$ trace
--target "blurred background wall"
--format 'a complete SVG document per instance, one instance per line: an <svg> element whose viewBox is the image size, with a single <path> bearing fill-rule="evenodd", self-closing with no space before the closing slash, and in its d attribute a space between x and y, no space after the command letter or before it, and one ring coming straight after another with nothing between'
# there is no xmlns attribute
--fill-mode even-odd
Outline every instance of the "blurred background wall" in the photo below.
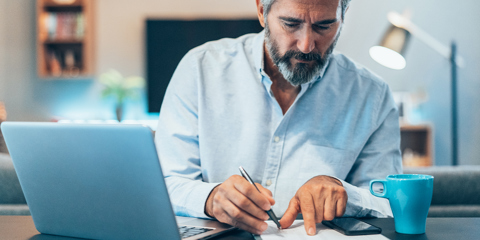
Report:
<svg viewBox="0 0 480 240"><path fill-rule="evenodd" d="M433 123L434 130L435 165L450 165L450 71L448 61L413 36L406 53L407 67L403 70L390 70L374 62L368 55L369 48L378 43L389 24L386 17L389 10L401 13L408 8L412 14L412 21L441 42L448 46L453 39L457 42L459 54L466 60L466 67L459 69L459 158L460 164L473 164L480 165L480 127L480 67L480 28L479 1L471 0L454 1L442 0L405 0L401 1L385 0L371 0L367 1L353 0L346 16L346 23L336 49L377 73L390 85L392 91L399 92L419 93L427 96L414 110L412 121ZM113 103L100 97L101 86L94 79L46 81L36 77L35 40L35 0L0 0L0 101L5 102L8 113L9 120L49 121L53 119L114 119ZM256 18L255 0L178 0L174 1L160 0L95 0L97 4L96 9L96 72L99 74L113 67L126 75L145 75L144 21L147 17L170 18ZM149 114L146 110L146 101L144 96L141 100L129 102L126 108L125 119L156 119L159 114Z"/></svg>
<svg viewBox="0 0 480 240"><path fill-rule="evenodd" d="M1 0L3 1L0 1L0 99L3 99L5 87L5 82L4 78L6 75L5 71L6 69L6 43L5 30L6 24L4 20L4 16L6 15L6 1Z"/></svg>

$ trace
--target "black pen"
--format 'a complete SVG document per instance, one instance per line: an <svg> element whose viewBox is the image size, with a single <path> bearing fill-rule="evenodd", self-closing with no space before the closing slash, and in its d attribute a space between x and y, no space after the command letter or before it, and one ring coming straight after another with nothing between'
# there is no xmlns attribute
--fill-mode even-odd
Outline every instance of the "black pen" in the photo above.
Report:
<svg viewBox="0 0 480 240"><path fill-rule="evenodd" d="M257 189L257 191L261 193L260 191L254 183L253 181L245 170L240 165L239 169L241 173L242 176L251 184ZM278 229L282 229L277 217L276 216L273 211L272 209L269 210L265 212L269 215L269 216L275 223L277 225Z"/></svg>

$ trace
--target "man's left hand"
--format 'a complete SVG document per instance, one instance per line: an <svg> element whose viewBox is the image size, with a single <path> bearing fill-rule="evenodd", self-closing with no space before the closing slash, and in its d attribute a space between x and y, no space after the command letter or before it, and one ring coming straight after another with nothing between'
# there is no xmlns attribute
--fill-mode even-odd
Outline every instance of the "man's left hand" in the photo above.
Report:
<svg viewBox="0 0 480 240"><path fill-rule="evenodd" d="M320 223L324 220L332 220L336 217L340 217L344 214L348 197L345 189L340 181L334 178L327 176L316 176L308 181L299 189L291 200L288 208L280 221L282 228L289 228L299 213L303 214L304 223L305 229L308 235L315 235L316 231L316 223Z"/></svg>

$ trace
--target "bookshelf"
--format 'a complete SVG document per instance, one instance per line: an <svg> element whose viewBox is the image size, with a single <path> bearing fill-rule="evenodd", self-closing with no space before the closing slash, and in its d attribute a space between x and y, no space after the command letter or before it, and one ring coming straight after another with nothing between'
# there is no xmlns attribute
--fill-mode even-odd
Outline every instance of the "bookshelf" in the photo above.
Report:
<svg viewBox="0 0 480 240"><path fill-rule="evenodd" d="M410 167L433 166L433 160L432 129L430 125L401 125L401 146L403 166Z"/></svg>
<svg viewBox="0 0 480 240"><path fill-rule="evenodd" d="M94 0L37 0L37 34L36 38L37 50L37 73L40 78L49 79L70 79L90 77L94 75L94 67L95 63L94 52Z"/></svg>

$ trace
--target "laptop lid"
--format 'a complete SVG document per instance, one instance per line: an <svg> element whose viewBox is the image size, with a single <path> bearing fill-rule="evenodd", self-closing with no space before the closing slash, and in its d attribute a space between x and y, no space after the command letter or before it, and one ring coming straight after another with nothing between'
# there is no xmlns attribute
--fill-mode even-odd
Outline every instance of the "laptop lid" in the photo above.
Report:
<svg viewBox="0 0 480 240"><path fill-rule="evenodd" d="M3 133L37 230L42 233L96 239L180 239L178 230L156 151L151 130L147 127L136 125L110 125L4 122L1 127Z"/></svg>

